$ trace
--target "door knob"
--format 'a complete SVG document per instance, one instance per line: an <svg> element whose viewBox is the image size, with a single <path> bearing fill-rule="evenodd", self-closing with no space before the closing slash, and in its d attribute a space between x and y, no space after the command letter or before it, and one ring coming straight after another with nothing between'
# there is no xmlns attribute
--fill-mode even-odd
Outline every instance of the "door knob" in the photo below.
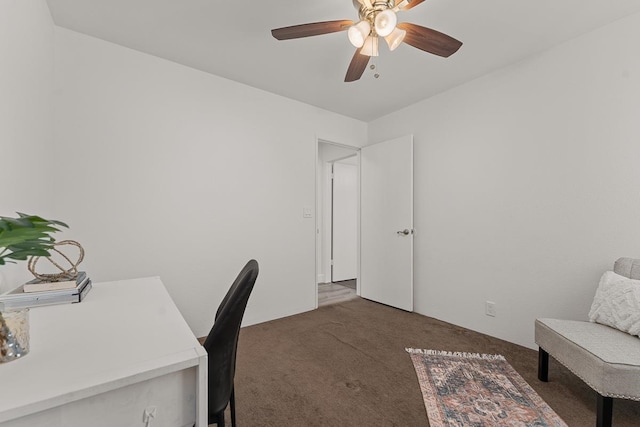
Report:
<svg viewBox="0 0 640 427"><path fill-rule="evenodd" d="M400 235L405 235L405 236L410 234L412 232L408 229L405 229L401 231L397 231L397 234Z"/></svg>

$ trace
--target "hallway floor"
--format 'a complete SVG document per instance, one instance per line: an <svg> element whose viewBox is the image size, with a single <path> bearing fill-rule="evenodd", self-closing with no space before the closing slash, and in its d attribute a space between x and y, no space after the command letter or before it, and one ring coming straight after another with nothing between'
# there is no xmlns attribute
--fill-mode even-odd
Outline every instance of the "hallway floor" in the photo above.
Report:
<svg viewBox="0 0 640 427"><path fill-rule="evenodd" d="M355 286L355 280L333 283L318 283L318 306L323 306L342 302L357 298Z"/></svg>

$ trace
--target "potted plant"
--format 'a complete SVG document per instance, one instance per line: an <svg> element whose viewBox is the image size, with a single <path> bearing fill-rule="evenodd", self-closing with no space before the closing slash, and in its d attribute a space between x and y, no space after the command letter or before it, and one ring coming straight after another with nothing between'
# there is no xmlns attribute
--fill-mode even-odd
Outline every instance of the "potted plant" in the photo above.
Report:
<svg viewBox="0 0 640 427"><path fill-rule="evenodd" d="M68 227L65 223L54 220L48 220L38 216L18 213L18 218L0 217L0 265L28 259L32 256L50 256L50 250L54 247L55 240L50 234L60 231L58 227ZM0 363L16 359L28 353L28 309L18 310L14 312L7 311L3 317L2 308L0 305Z"/></svg>

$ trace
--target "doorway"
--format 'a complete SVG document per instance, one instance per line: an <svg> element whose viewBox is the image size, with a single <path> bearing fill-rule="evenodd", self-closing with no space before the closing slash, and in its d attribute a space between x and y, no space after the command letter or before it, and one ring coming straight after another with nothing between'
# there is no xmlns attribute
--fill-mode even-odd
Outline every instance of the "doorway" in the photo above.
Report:
<svg viewBox="0 0 640 427"><path fill-rule="evenodd" d="M335 243L332 239L332 212L329 188L335 183L331 181L333 166L342 160L356 156L357 162L357 201L356 290L353 295L409 311L413 311L413 244L415 231L413 227L413 135L405 136L372 144L361 149L318 140L317 175L317 194L316 283L335 285L331 267L335 260ZM318 305L318 285L316 285L316 308Z"/></svg>
<svg viewBox="0 0 640 427"><path fill-rule="evenodd" d="M318 140L317 189L317 258L316 262L317 280L317 307L354 298L358 295L359 247L359 149L329 142Z"/></svg>

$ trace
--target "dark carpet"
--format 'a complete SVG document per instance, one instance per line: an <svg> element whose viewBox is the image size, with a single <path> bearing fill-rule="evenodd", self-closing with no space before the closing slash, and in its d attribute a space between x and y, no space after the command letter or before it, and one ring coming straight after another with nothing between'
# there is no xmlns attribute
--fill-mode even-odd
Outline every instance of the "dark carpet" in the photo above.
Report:
<svg viewBox="0 0 640 427"><path fill-rule="evenodd" d="M537 381L537 352L529 349L414 313L409 313L358 298L344 303L326 306L314 311L241 329L235 382L238 427L268 426L429 426L418 381L406 347L502 355L569 426L583 427L595 425L596 394L590 388L557 362L550 360L549 383ZM640 426L640 402L614 399L614 427Z"/></svg>

